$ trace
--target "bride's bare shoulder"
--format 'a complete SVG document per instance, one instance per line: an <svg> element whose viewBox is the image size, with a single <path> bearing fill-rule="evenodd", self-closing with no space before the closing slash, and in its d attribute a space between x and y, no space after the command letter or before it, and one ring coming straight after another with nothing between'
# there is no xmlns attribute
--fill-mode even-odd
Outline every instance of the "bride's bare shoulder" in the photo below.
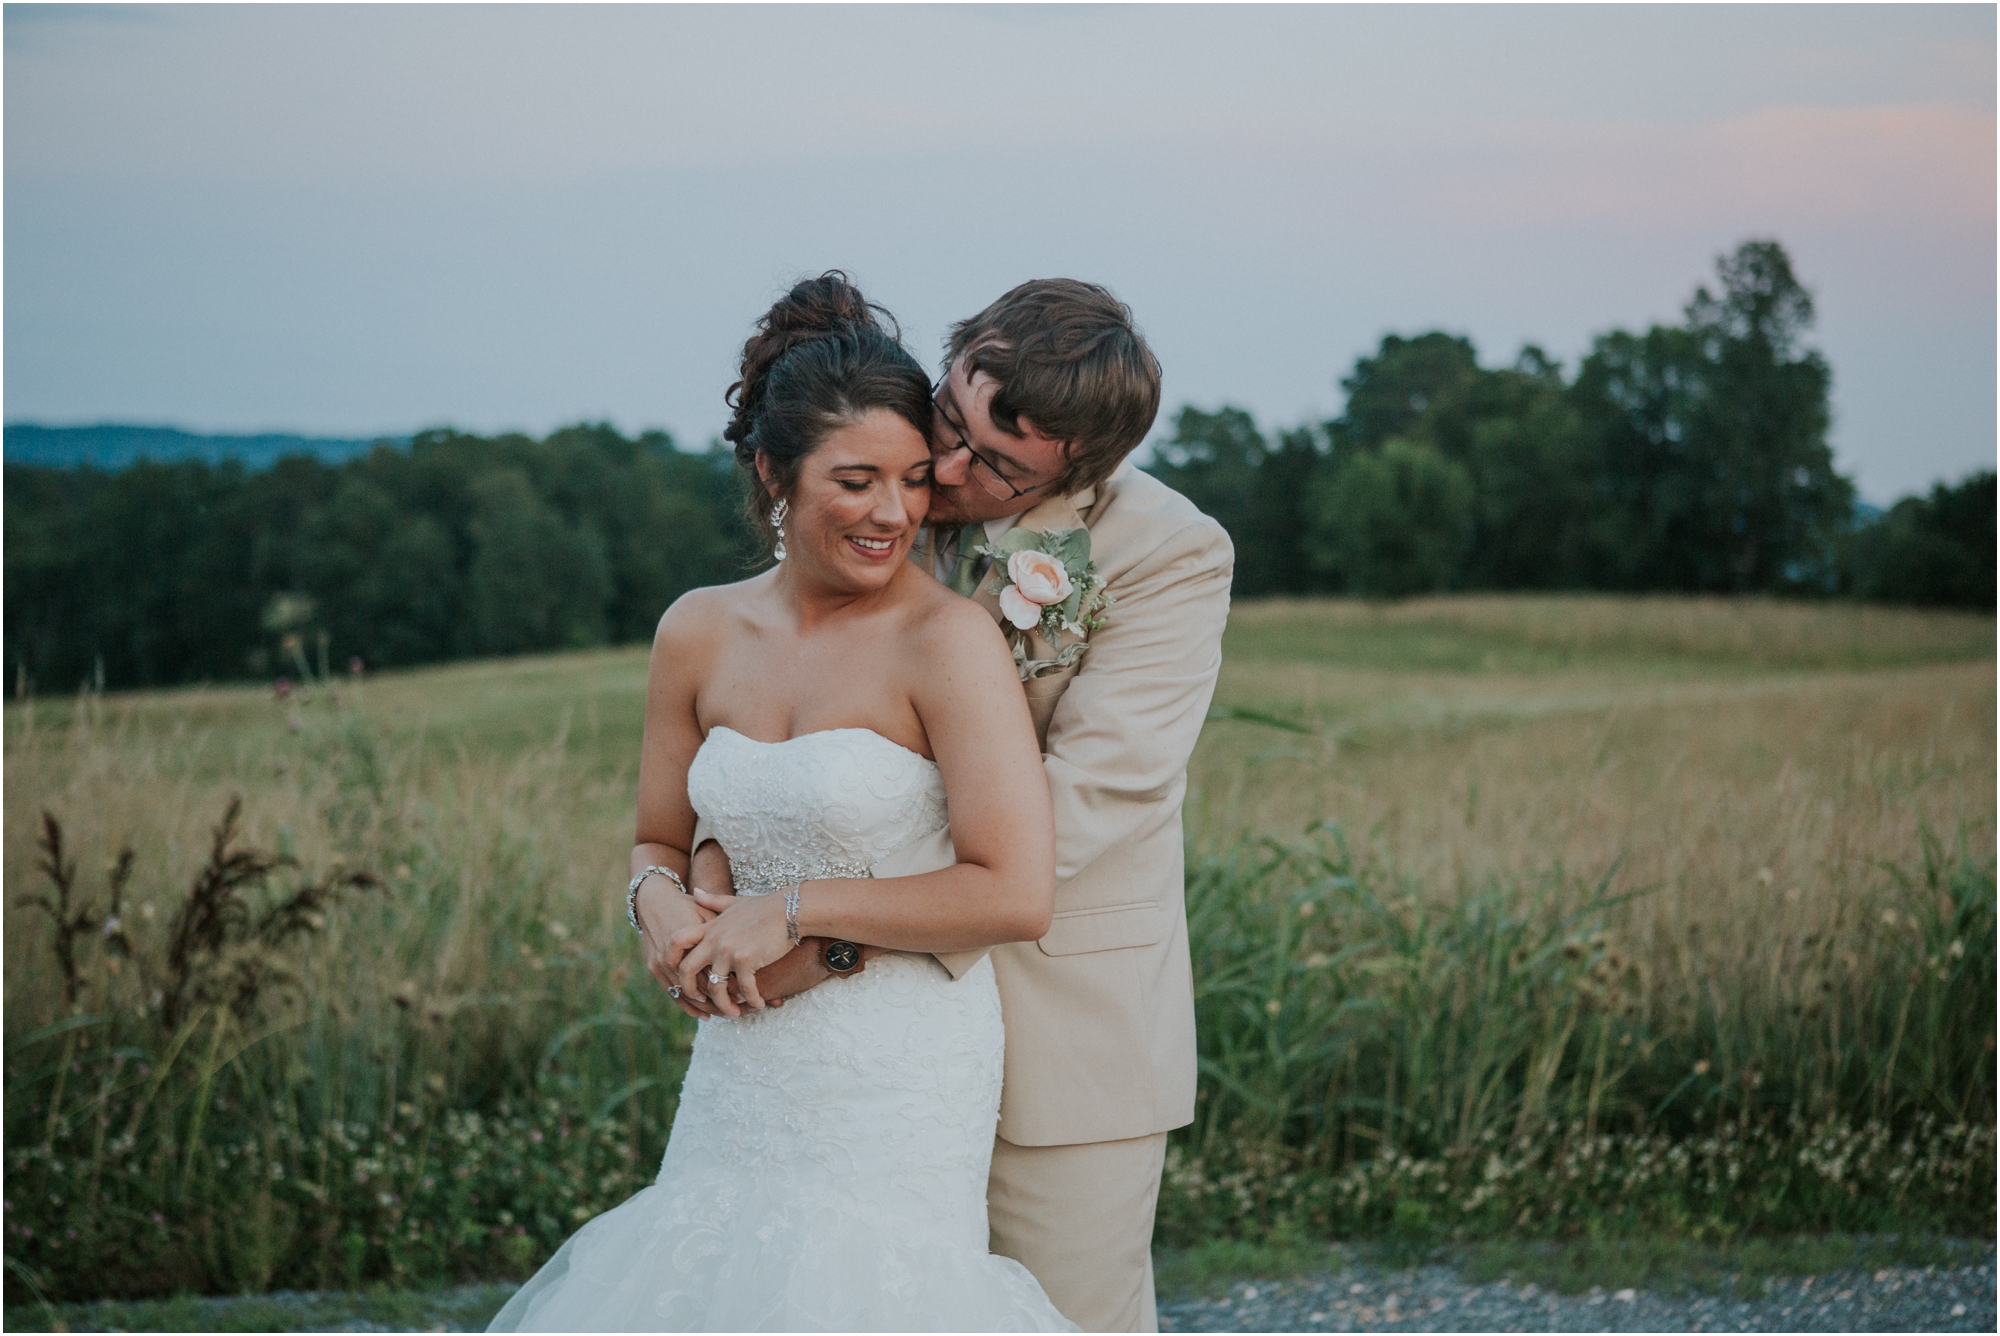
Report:
<svg viewBox="0 0 2000 1336"><path fill-rule="evenodd" d="M906 626L930 662L967 655L989 658L996 655L1011 662L1011 654L997 623L983 606L933 582L911 603Z"/></svg>
<svg viewBox="0 0 2000 1336"><path fill-rule="evenodd" d="M769 581L767 573L729 585L702 587L683 593L663 614L656 628L654 646L671 645L680 651L714 645L754 614L763 586Z"/></svg>

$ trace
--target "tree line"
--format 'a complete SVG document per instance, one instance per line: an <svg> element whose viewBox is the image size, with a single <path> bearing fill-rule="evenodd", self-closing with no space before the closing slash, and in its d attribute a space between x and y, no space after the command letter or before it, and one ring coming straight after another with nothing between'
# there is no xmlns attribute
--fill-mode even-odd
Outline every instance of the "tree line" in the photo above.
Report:
<svg viewBox="0 0 2000 1336"><path fill-rule="evenodd" d="M1348 397L1339 419L1265 434L1244 410L1182 408L1154 471L1224 523L1236 542L1237 595L1327 593L1391 597L1452 590L1583 590L1824 596L1995 609L1995 479L1988 469L1879 513L1857 505L1852 482L1836 472L1828 443L1830 368L1801 342L1813 319L1812 301L1778 242L1754 241L1718 261L1716 288L1698 287L1680 325L1600 335L1571 377L1531 344L1507 368L1480 367L1471 341L1443 333L1387 337L1340 382Z"/></svg>
<svg viewBox="0 0 2000 1336"><path fill-rule="evenodd" d="M1995 479L1988 470L1876 514L1859 509L1827 446L1829 367L1802 343L1812 304L1777 242L1751 242L1719 262L1717 290L1697 289L1682 325L1602 335L1571 376L1531 345L1508 368L1481 368L1470 340L1441 333L1388 337L1341 382L1348 396L1340 418L1265 435L1243 410L1182 408L1150 468L1228 527L1237 548L1237 595L1326 592L1388 598L1448 590L1615 590L1831 596L1995 609ZM661 431L627 439L607 425L579 425L539 439L432 431L336 464L302 454L257 471L233 461L142 462L117 471L6 464L5 640L16 687L63 691L80 682L125 687L327 671L356 657L375 667L648 639L663 608L686 589L742 578L762 554L741 514L741 481L728 451L683 452Z"/></svg>
<svg viewBox="0 0 2000 1336"><path fill-rule="evenodd" d="M607 425L582 425L536 439L432 431L336 465L300 455L255 472L234 461L143 462L116 472L6 465L6 650L18 684L62 691L81 681L140 686L320 671L358 657L373 667L647 639L665 607L686 589L742 578L753 555L733 459L727 452L683 453L664 432L627 439Z"/></svg>

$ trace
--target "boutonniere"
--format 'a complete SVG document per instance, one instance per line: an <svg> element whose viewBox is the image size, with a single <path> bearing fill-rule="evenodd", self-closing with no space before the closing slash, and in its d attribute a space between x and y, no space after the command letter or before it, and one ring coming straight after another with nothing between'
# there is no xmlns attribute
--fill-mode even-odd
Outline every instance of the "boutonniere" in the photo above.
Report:
<svg viewBox="0 0 2000 1336"><path fill-rule="evenodd" d="M1105 611L1114 604L1090 557L1090 536L1085 528L1041 532L1015 527L993 543L974 550L993 559L996 568L988 591L997 589L1001 611L1009 624L1026 635L1011 636L1016 667L1023 681L1073 665L1088 648L1087 634L1103 624ZM1029 642L1036 637L1057 650L1051 658L1030 658Z"/></svg>

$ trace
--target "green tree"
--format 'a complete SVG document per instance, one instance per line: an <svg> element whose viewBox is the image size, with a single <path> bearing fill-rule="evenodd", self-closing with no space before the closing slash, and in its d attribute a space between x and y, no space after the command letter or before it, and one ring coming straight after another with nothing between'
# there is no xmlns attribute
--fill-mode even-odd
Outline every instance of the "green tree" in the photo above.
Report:
<svg viewBox="0 0 2000 1336"><path fill-rule="evenodd" d="M1474 527L1474 486L1466 468L1426 443L1392 438L1375 451L1353 450L1337 456L1314 485L1308 551L1315 566L1347 592L1372 597L1396 597L1445 590L1457 582Z"/></svg>
<svg viewBox="0 0 2000 1336"><path fill-rule="evenodd" d="M1307 494L1322 457L1315 434L1308 427L1283 432L1272 449L1248 412L1228 405L1211 413L1187 405L1176 415L1174 435L1160 445L1150 471L1188 497L1229 531L1236 550L1232 590L1237 596L1308 592L1320 583L1304 550L1308 523Z"/></svg>
<svg viewBox="0 0 2000 1336"><path fill-rule="evenodd" d="M385 461L373 473L355 471L344 477L332 497L308 520L308 574L300 587L309 590L334 642L378 666L397 666L435 659L450 651L461 601L458 545L440 520L402 504L381 475L393 466Z"/></svg>
<svg viewBox="0 0 2000 1336"><path fill-rule="evenodd" d="M1717 262L1719 294L1700 287L1687 308L1684 328L1654 327L1641 337L1620 331L1600 337L1579 372L1572 397L1587 431L1607 502L1618 511L1618 558L1608 582L1621 587L1724 592L1803 592L1833 587L1838 537L1853 509L1853 485L1834 471L1828 444L1830 372L1822 358L1799 342L1813 320L1813 304L1777 241L1750 241Z"/></svg>
<svg viewBox="0 0 2000 1336"><path fill-rule="evenodd" d="M1358 359L1352 372L1339 383L1346 396L1342 416L1326 426L1335 451L1376 449L1392 438L1426 441L1450 457L1461 458L1471 449L1472 425L1478 414L1478 402L1486 375L1478 366L1471 340L1435 331L1407 339L1393 334L1384 337L1375 356Z"/></svg>
<svg viewBox="0 0 2000 1336"><path fill-rule="evenodd" d="M474 510L468 530L474 550L466 578L465 647L473 654L510 654L528 650L583 646L601 642L605 631L604 612L612 587L603 540L593 527L574 527L536 493L524 469L506 468L486 473L472 483Z"/></svg>
<svg viewBox="0 0 2000 1336"><path fill-rule="evenodd" d="M1574 589L1599 584L1612 540L1582 424L1568 397L1560 368L1532 344L1524 348L1511 369L1483 373L1479 415L1473 422L1467 464L1474 486L1474 532L1466 565L1468 586L1497 589Z"/></svg>
<svg viewBox="0 0 2000 1336"><path fill-rule="evenodd" d="M1903 604L1964 607L1992 612L1996 610L1995 473L1981 469L1954 485L1936 484L1927 497L1908 496L1852 537L1848 558L1850 587L1863 598Z"/></svg>

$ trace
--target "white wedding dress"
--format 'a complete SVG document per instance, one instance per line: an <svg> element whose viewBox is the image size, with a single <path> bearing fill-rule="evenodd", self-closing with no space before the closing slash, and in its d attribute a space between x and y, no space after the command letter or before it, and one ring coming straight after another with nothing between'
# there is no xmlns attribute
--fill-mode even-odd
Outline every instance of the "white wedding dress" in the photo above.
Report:
<svg viewBox="0 0 2000 1336"><path fill-rule="evenodd" d="M883 955L855 977L830 980L774 1010L701 1022L660 1173L654 1184L584 1226L498 1313L490 1331L1073 1330L1022 1265L989 1253L985 1193L1002 1083L1002 1010L988 960L955 981L930 957ZM689 797L731 857L739 894L766 893L804 879L854 876L946 823L945 796L937 765L869 730L836 728L771 745L716 726L688 771Z"/></svg>

